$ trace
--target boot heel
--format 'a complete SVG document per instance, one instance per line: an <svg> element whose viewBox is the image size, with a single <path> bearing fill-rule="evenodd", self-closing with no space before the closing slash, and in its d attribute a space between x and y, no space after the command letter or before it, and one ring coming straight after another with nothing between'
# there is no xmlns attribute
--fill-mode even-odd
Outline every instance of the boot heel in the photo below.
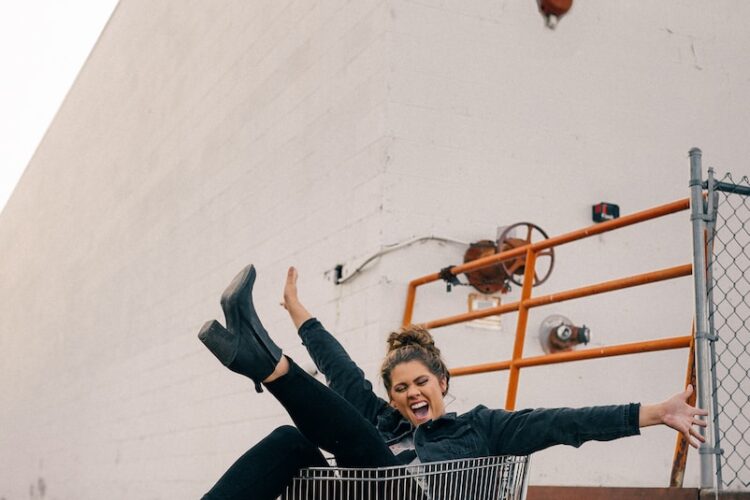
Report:
<svg viewBox="0 0 750 500"><path fill-rule="evenodd" d="M203 325L198 335L199 338L203 343L212 353L218 359L226 366L229 366L235 359L237 355L239 340L236 335L227 330L217 320L210 320Z"/></svg>
<svg viewBox="0 0 750 500"><path fill-rule="evenodd" d="M263 392L261 381L271 374L275 368L275 363L265 351L257 352L252 346L245 343L244 348L245 352L243 356L239 356L241 348L241 337L229 331L216 320L210 320L203 325L198 335L201 341L221 363L231 370L249 377L254 381L256 393Z"/></svg>

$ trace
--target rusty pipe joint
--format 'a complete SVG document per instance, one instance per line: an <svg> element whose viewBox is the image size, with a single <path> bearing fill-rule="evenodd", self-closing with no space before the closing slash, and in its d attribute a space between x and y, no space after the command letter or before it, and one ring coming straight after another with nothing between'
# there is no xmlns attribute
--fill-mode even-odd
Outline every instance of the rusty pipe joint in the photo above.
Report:
<svg viewBox="0 0 750 500"><path fill-rule="evenodd" d="M540 340L543 349L547 354L552 353L570 351L576 346L582 344L588 344L591 338L590 329L584 325L578 326L573 324L571 320L564 316L556 314L548 317L544 320L540 326Z"/></svg>
<svg viewBox="0 0 750 500"><path fill-rule="evenodd" d="M581 344L587 344L590 340L590 329L584 325L580 326L562 324L551 330L548 337L549 344L551 347L551 352L555 352L571 350L575 346Z"/></svg>

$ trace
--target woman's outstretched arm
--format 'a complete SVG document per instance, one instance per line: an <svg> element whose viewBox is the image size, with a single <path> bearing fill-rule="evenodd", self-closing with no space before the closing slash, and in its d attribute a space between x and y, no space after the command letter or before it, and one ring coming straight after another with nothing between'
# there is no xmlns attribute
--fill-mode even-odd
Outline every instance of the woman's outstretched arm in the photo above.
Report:
<svg viewBox="0 0 750 500"><path fill-rule="evenodd" d="M684 434L692 446L698 447L697 441L705 441L695 426L706 426L705 422L697 417L708 415L706 411L691 406L686 402L692 393L690 385L684 392L675 395L661 403L646 405L636 404L579 408L562 408L509 411L482 408L475 413L487 430L490 450L496 454L526 455L555 445L564 444L577 447L589 440L606 441L638 434L641 427L664 424Z"/></svg>
<svg viewBox="0 0 750 500"><path fill-rule="evenodd" d="M290 266L287 276L284 289L282 306L287 310L306 348L317 368L326 378L328 386L356 408L371 423L376 424L380 414L391 409L387 402L380 398L374 393L372 385L366 378L362 371L351 358L343 347L312 315L301 303L297 294L297 270Z"/></svg>
<svg viewBox="0 0 750 500"><path fill-rule="evenodd" d="M705 438L700 433L696 426L706 427L706 421L699 418L707 416L708 412L688 404L688 400L693 392L693 388L690 384L685 390L660 403L641 406L639 417L639 426L643 427L662 424L672 428L683 434L691 446L698 448L700 442L705 442Z"/></svg>

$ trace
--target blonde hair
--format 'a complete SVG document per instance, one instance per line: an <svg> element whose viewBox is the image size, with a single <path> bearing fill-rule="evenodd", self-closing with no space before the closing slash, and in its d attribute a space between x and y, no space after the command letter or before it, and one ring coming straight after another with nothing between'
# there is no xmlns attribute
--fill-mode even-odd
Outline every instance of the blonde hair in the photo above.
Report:
<svg viewBox="0 0 750 500"><path fill-rule="evenodd" d="M389 394L392 386L391 372L399 364L412 361L419 361L433 374L439 379L446 379L446 393L449 384L450 374L432 337L428 330L416 325L409 325L389 334L387 341L388 351L381 367L381 376L386 389Z"/></svg>

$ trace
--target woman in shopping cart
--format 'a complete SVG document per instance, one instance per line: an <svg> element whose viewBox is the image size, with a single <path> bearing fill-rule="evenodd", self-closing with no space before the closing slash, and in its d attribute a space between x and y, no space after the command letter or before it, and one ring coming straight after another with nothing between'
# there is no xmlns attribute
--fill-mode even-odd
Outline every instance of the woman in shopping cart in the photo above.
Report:
<svg viewBox="0 0 750 500"><path fill-rule="evenodd" d="M296 426L280 426L238 459L203 498L207 500L275 499L302 468L327 466L320 449L333 454L338 466L369 468L498 455L526 455L557 444L578 446L589 440L605 441L638 434L640 427L664 424L684 434L693 447L704 440L695 427L707 425L700 418L708 413L686 404L693 387L660 403L651 405L630 404L573 409L569 408L525 410L511 412L479 406L461 415L446 413L444 399L449 387L450 375L429 333L422 328L414 327L392 333L388 339L388 352L381 368L381 375L390 401L378 397L362 371L352 360L337 340L303 306L297 295L297 271L290 267L287 277L282 302L319 371L325 375L328 386L322 384L286 356L270 338L257 315L252 302L252 291L256 275L254 266L246 266L222 294L221 303L226 321L226 328L216 321L208 321L198 334L202 342L228 368L253 380L259 393L263 385L284 407Z"/></svg>

